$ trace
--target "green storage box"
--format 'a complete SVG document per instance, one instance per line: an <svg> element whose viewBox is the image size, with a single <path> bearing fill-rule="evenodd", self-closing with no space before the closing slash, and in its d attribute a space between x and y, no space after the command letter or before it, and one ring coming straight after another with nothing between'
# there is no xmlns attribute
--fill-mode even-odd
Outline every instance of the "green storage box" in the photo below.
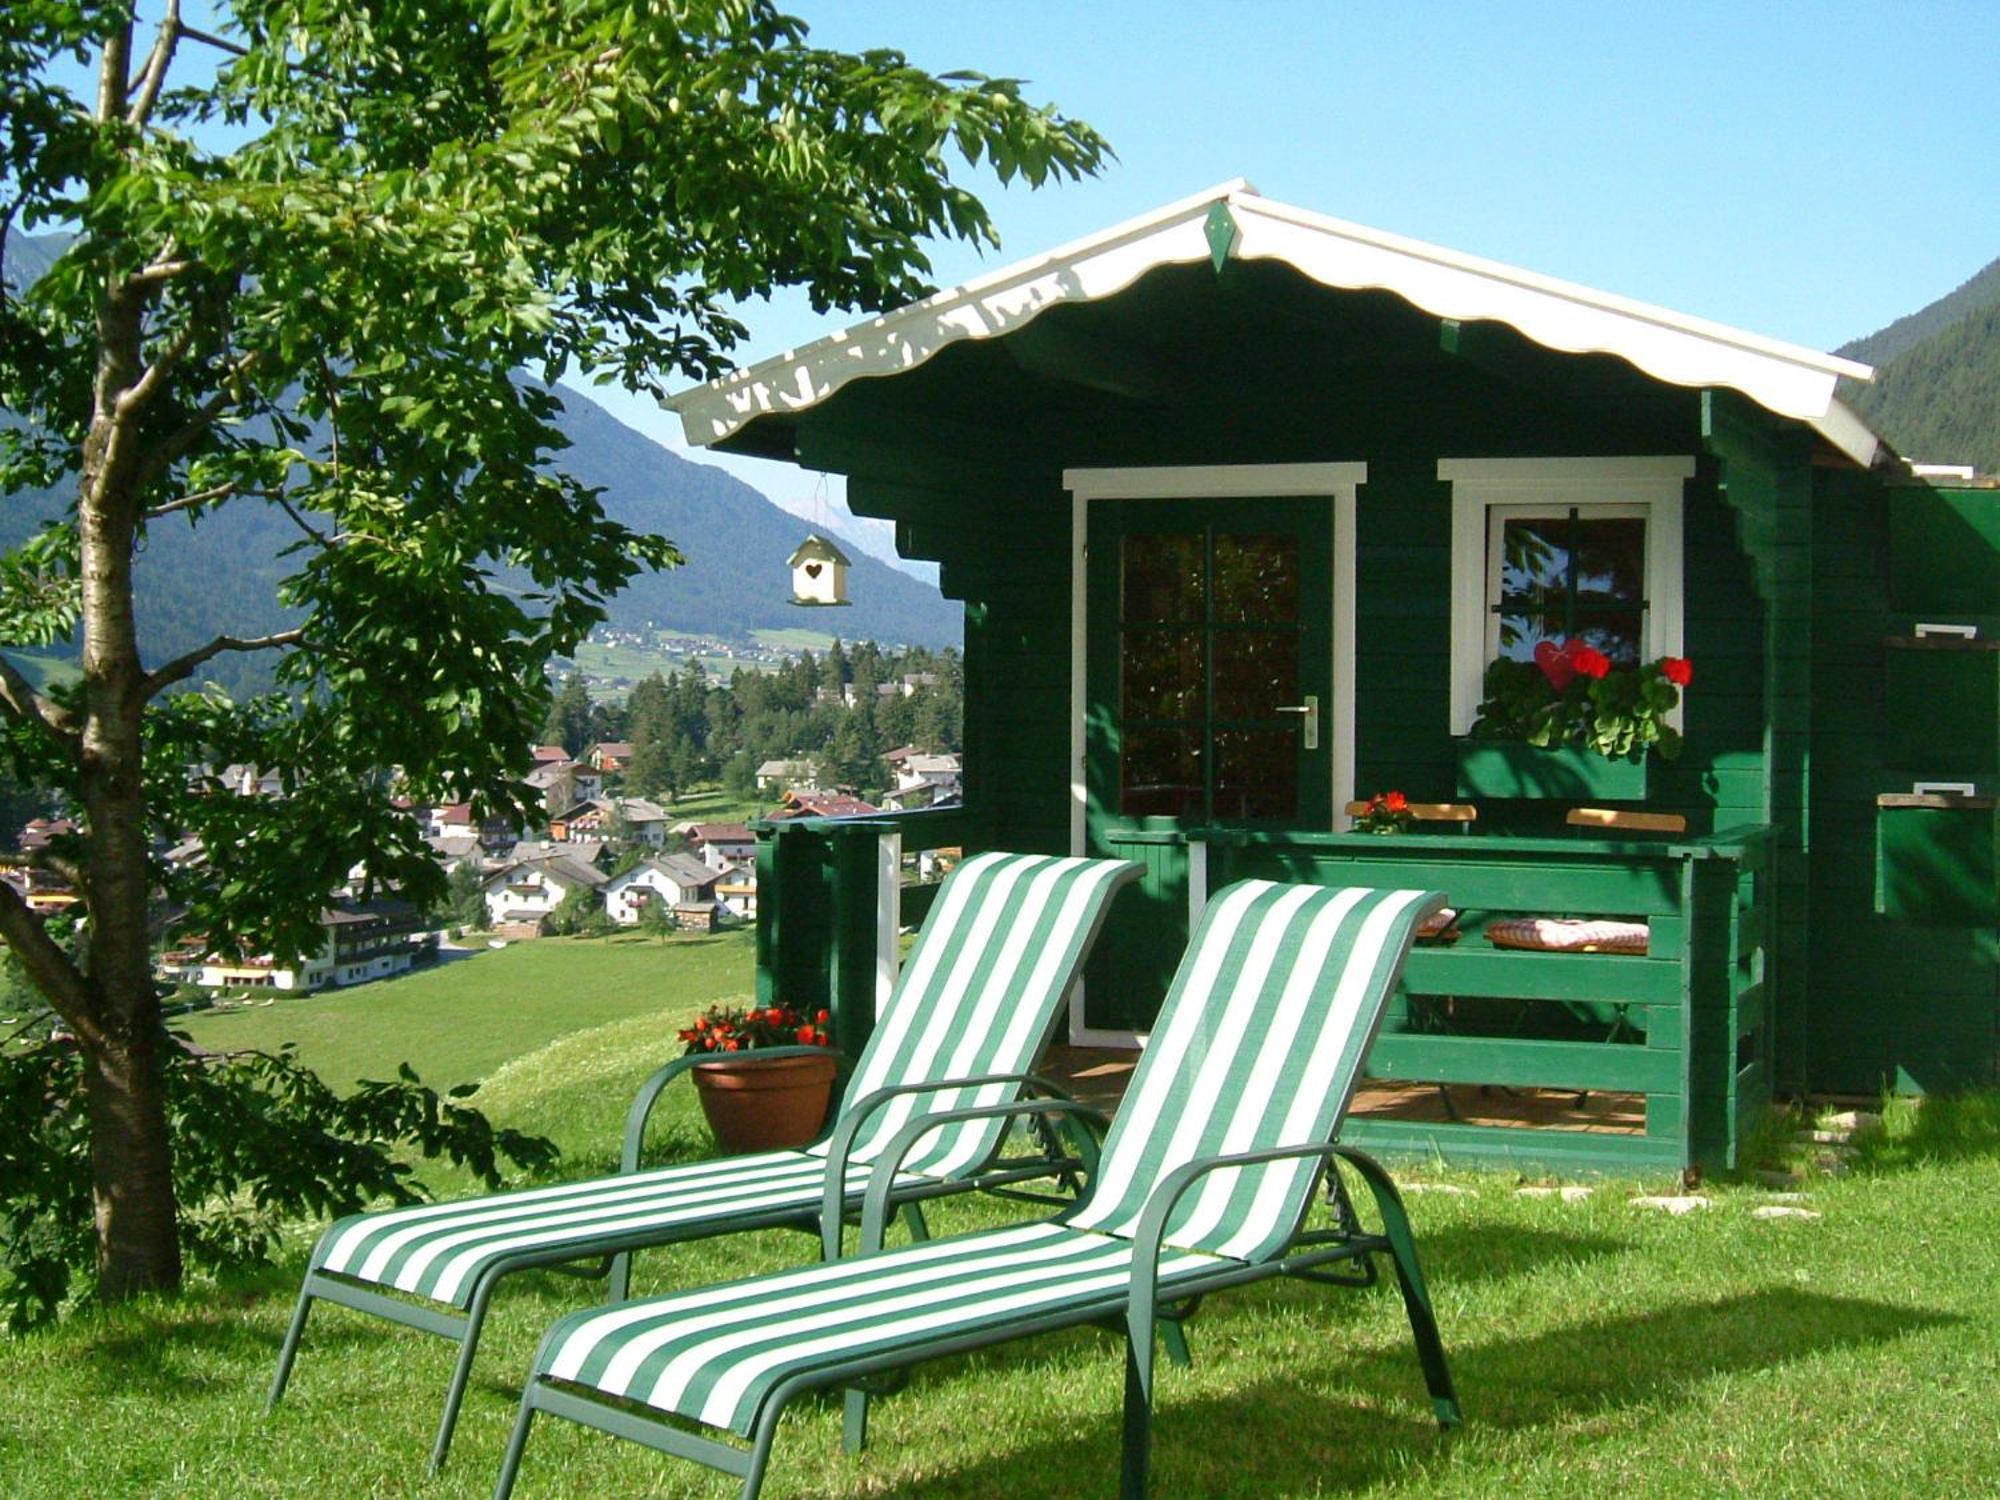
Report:
<svg viewBox="0 0 2000 1500"><path fill-rule="evenodd" d="M1987 778L2000 774L2000 640L1935 636L1890 638L1885 644L1885 749L1888 765L1918 776Z"/></svg>
<svg viewBox="0 0 2000 1500"><path fill-rule="evenodd" d="M1878 797L1877 830L1876 911L1912 925L1939 927L1984 927L2000 924L2000 816L1995 816L2000 798L1950 794L1891 794Z"/></svg>
<svg viewBox="0 0 2000 1500"><path fill-rule="evenodd" d="M2000 601L2000 490L1985 488L1954 489L1917 485L1892 489L1888 495L1891 554L1891 594L1897 610L1925 614L1991 613Z"/></svg>
<svg viewBox="0 0 2000 1500"><path fill-rule="evenodd" d="M1462 796L1502 799L1515 798L1559 799L1574 802L1644 799L1648 790L1648 758L1610 758L1587 749L1570 746L1543 748L1516 741L1461 739L1457 742L1457 792Z"/></svg>

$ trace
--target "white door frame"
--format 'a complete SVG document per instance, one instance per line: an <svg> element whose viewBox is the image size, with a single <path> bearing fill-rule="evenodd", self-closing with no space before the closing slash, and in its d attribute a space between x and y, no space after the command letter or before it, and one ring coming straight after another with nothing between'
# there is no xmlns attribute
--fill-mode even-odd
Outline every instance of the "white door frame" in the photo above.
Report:
<svg viewBox="0 0 2000 1500"><path fill-rule="evenodd" d="M1365 462L1066 469L1062 481L1072 497L1070 747L1071 787L1070 849L1079 856L1085 849L1087 798L1085 719L1088 588L1085 552L1088 533L1088 506L1094 501L1324 497L1332 507L1332 616L1330 633L1332 692L1326 723L1333 817L1338 818L1353 795L1355 614L1354 597L1356 488L1368 478ZM1082 1046L1142 1046L1144 1034L1086 1026L1084 1019L1084 983L1080 979L1071 994L1069 1040ZM1206 862L1190 857L1190 920L1198 917L1206 899Z"/></svg>

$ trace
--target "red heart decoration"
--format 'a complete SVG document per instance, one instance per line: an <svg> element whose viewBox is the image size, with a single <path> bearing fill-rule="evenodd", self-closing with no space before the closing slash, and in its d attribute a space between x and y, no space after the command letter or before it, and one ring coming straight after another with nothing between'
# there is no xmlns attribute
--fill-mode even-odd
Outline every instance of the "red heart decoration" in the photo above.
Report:
<svg viewBox="0 0 2000 1500"><path fill-rule="evenodd" d="M1534 648L1533 659L1558 694L1564 692L1576 676L1576 670L1569 653L1569 642L1560 647L1545 639Z"/></svg>

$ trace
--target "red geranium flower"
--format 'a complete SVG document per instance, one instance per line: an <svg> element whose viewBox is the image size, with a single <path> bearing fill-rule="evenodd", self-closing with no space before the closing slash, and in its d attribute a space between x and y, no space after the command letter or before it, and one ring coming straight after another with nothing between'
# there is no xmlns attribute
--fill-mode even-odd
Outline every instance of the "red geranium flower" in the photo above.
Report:
<svg viewBox="0 0 2000 1500"><path fill-rule="evenodd" d="M1384 805L1387 811L1393 814L1405 813L1408 809L1407 797L1401 791L1391 790L1384 795Z"/></svg>
<svg viewBox="0 0 2000 1500"><path fill-rule="evenodd" d="M1601 679L1608 674L1612 666L1610 658L1605 654L1592 647L1571 642L1568 654L1571 662L1578 674L1594 679Z"/></svg>
<svg viewBox="0 0 2000 1500"><path fill-rule="evenodd" d="M1666 657L1661 660L1662 675L1675 686L1685 688L1692 682L1692 661L1685 658Z"/></svg>

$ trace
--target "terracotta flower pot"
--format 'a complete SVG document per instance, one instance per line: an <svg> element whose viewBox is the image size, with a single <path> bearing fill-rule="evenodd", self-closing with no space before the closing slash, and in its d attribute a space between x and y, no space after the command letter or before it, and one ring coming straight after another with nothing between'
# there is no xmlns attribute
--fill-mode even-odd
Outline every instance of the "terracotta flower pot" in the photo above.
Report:
<svg viewBox="0 0 2000 1500"><path fill-rule="evenodd" d="M800 1147L815 1140L826 1120L836 1069L834 1056L795 1055L770 1059L758 1058L755 1052L704 1062L691 1070L704 1114L724 1153L732 1154Z"/></svg>

